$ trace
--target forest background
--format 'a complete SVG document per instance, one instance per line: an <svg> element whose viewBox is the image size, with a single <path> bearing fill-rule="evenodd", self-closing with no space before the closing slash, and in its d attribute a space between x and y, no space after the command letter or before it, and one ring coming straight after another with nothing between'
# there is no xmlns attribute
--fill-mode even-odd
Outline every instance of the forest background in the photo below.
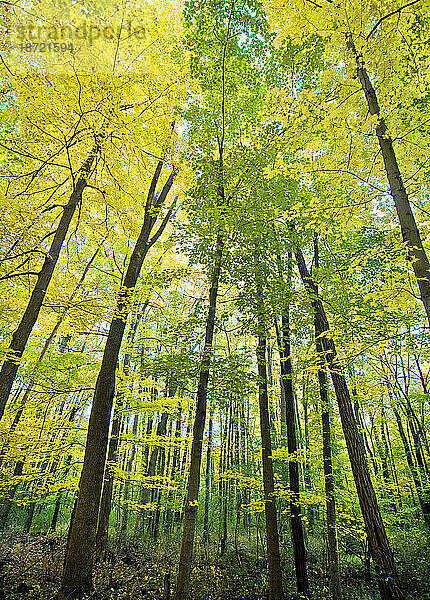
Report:
<svg viewBox="0 0 430 600"><path fill-rule="evenodd" d="M0 592L3 598L138 598L212 599L350 598L392 600L430 598L428 577L430 508L429 393L430 264L428 260L429 202L430 6L424 1L267 0L191 0L183 4L158 0L144 4L73 3L49 4L1 2L1 51L0 340L3 363L0 374L0 528L2 532Z"/></svg>

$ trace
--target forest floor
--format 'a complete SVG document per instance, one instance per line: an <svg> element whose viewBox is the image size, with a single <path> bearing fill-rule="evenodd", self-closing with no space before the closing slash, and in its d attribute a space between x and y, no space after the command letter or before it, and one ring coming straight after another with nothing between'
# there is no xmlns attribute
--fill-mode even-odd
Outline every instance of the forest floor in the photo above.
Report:
<svg viewBox="0 0 430 600"><path fill-rule="evenodd" d="M110 552L106 560L97 565L94 577L98 600L161 600L164 596L164 589L171 579L173 585L177 565L178 545L176 540L162 540L157 546L137 547L123 544ZM29 536L14 531L3 535L0 541L0 600L51 600L59 587L65 541L64 537L49 535ZM216 546L205 549L201 546L196 549L192 578L191 600L267 600L267 571L265 561L243 549L227 548L225 555L221 557ZM342 580L344 600L379 600L375 578L366 576L362 561L353 556L342 562ZM423 554L420 561L409 552L409 559L400 558L400 568L402 579L410 600L430 600L430 563ZM330 596L324 568L310 551L309 573L313 598L320 600L329 600ZM291 557L283 564L285 596L286 600L295 599L295 585ZM424 554L430 554L430 548Z"/></svg>

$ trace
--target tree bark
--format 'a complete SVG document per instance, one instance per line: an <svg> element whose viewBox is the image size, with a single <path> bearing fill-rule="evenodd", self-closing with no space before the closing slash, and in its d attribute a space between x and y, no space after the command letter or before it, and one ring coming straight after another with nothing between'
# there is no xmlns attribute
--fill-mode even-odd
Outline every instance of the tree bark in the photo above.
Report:
<svg viewBox="0 0 430 600"><path fill-rule="evenodd" d="M328 337L329 325L325 310L318 294L318 290L308 270L301 251L298 247L295 253L300 275L307 290L313 301L316 329L321 332L320 337L325 356L330 372L338 404L341 421L359 501L372 556L377 571L378 585L382 600L404 600L405 596L401 589L394 560L380 512L374 488L372 483L364 449L355 418L350 394L332 337Z"/></svg>
<svg viewBox="0 0 430 600"><path fill-rule="evenodd" d="M129 475L125 482L124 487L123 502L124 506L123 507L121 525L121 532L125 533L127 529L129 509L128 502L129 504L130 490L130 480ZM131 450L126 462L125 471L127 474L131 474L132 472L137 450L135 443L133 441ZM132 433L135 438L137 437L139 416L136 412L133 419Z"/></svg>
<svg viewBox="0 0 430 600"><path fill-rule="evenodd" d="M289 306L288 305L281 316L282 329L279 352L281 360L281 381L284 391L286 432L288 453L295 458L288 462L290 496L290 519L292 540L297 587L297 591L301 598L309 598L310 593L307 569L307 557L300 501L300 491L299 468L297 457L298 448L295 413L295 402L293 384L293 374L290 341Z"/></svg>
<svg viewBox="0 0 430 600"><path fill-rule="evenodd" d="M22 355L34 326L37 320L49 285L71 222L77 206L82 199L82 195L85 188L90 171L98 151L98 145L92 151L81 169L68 203L64 208L62 215L51 245L37 278L36 283L23 316L17 328L14 333L0 372L0 419L2 418L20 363Z"/></svg>
<svg viewBox="0 0 430 600"><path fill-rule="evenodd" d="M274 491L274 481L272 457L270 422L268 401L266 355L266 338L264 332L264 327L261 322L262 318L259 314L260 323L257 350L257 360L259 380L259 407L262 448L263 481L265 508L266 530L269 588L269 600L283 600L282 577L280 562L279 541L277 523L277 518Z"/></svg>
<svg viewBox="0 0 430 600"><path fill-rule="evenodd" d="M178 412L176 420L175 431L174 435L175 445L173 451L172 463L171 468L171 474L170 476L172 480L176 479L178 475L178 469L180 458L180 446L179 442L181 435L181 401L178 406ZM167 530L170 532L172 526L173 516L174 512L172 508L175 494L173 490L170 490L168 497L168 507L166 511L166 520Z"/></svg>
<svg viewBox="0 0 430 600"><path fill-rule="evenodd" d="M227 549L228 533L229 499L230 499L230 482L228 478L222 481L222 500L221 504L222 510L222 527L223 531L221 540L220 541L220 553L222 557ZM232 426L232 403L230 398L230 401L228 411L226 414L224 445L224 451L223 472L229 471L231 464L231 448Z"/></svg>
<svg viewBox="0 0 430 600"><path fill-rule="evenodd" d="M96 535L95 550L97 558L102 558L105 554L107 549L109 525L109 521L111 509L114 479L114 474L112 467L117 461L121 422L120 407L116 406L111 428L107 458L103 484L103 489L101 497L98 524Z"/></svg>
<svg viewBox="0 0 430 600"><path fill-rule="evenodd" d="M61 505L61 500L62 492L60 491L57 495L56 499L53 513L49 529L49 533L55 534L56 529Z"/></svg>
<svg viewBox="0 0 430 600"><path fill-rule="evenodd" d="M209 523L210 493L211 473L211 457L212 443L213 421L213 414L211 410L209 419L208 440L208 445L206 459L205 493L205 507L204 512L203 535L203 542L205 545L208 541Z"/></svg>
<svg viewBox="0 0 430 600"><path fill-rule="evenodd" d="M139 513L136 523L136 532L142 535L144 531L146 510L144 506L149 503L151 494L155 488L143 484L139 502L142 506ZM153 448L148 461L146 472L146 477L154 477L161 447L157 444ZM166 434L169 413L166 412L162 414L157 426L156 433L156 437L163 436ZM175 387L168 396L173 397L177 391Z"/></svg>
<svg viewBox="0 0 430 600"><path fill-rule="evenodd" d="M127 385L127 379L130 373L131 353L136 333L149 301L145 301L141 307L138 301L135 314L127 336L127 349L124 355L123 361L122 376L123 379L121 389L117 391L117 397L118 405L122 407L124 404L124 398ZM126 531L128 518L128 507L127 505L130 487L130 482L128 478L124 485L124 497L125 505L122 513L121 532ZM131 472L136 454L136 446L133 442L131 453L126 463L125 472ZM134 414L134 418L132 431L134 436L137 436L138 420L138 414ZM110 490L111 495L113 491L113 485ZM109 503L109 511L110 509L111 500ZM141 363L143 365L143 354ZM107 541L107 533L106 535L106 543ZM102 495L103 498L104 489Z"/></svg>
<svg viewBox="0 0 430 600"><path fill-rule="evenodd" d="M323 457L323 464L326 500L327 536L328 548L328 554L331 596L333 600L341 600L342 596L338 556L337 530L336 523L336 507L334 489L331 448L331 433L329 403L327 390L328 386L326 374L323 369L319 369L318 373L318 377L322 411ZM317 344L317 351L322 353L322 347L320 343Z"/></svg>
<svg viewBox="0 0 430 600"><path fill-rule="evenodd" d="M424 519L427 525L430 526L430 502L423 491L421 481L413 459L413 453L405 433L400 414L397 409L393 407L393 409L402 443L404 448L407 461L413 480Z"/></svg>
<svg viewBox="0 0 430 600"><path fill-rule="evenodd" d="M318 358L318 380L321 405L322 434L323 438L323 464L326 504L327 533L329 573L330 577L330 589L332 600L341 600L342 596L338 555L338 543L337 534L335 493L332 460L331 441L330 408L330 404L328 392L328 383L325 368L325 363L324 352L321 340L321 335L323 332L318 329L318 321L315 317L314 321L315 333L315 341ZM314 246L314 260L315 268L319 269L319 261L318 240L315 235ZM318 288L316 284L315 285L318 293Z"/></svg>
<svg viewBox="0 0 430 600"><path fill-rule="evenodd" d="M211 283L209 295L209 308L206 323L204 348L200 368L197 395L197 401L193 432L193 439L191 449L191 456L187 495L184 508L184 521L176 589L175 600L187 600L189 589L196 521L197 517L202 451L202 445L206 416L207 396L214 330L215 325L216 307L224 244L223 234L219 232L216 239L214 265L211 277Z"/></svg>
<svg viewBox="0 0 430 600"><path fill-rule="evenodd" d="M424 306L430 326L430 263L426 254L402 178L393 146L392 138L388 135L388 129L384 119L381 115L375 90L364 67L362 55L358 54L350 34L347 39L347 47L354 53L357 69L357 75L366 99L370 114L379 116L376 128L376 133L383 158L391 194L393 198L401 230L403 240L407 245L408 254L419 288L421 300Z"/></svg>
<svg viewBox="0 0 430 600"><path fill-rule="evenodd" d="M145 258L150 248L160 236L172 212L171 208L156 232L150 236L161 209L173 183L174 172L171 173L157 198L155 198L155 190L164 162L159 161L148 192L143 225L129 262L123 284L118 294L115 311L110 327L98 377L89 421L85 453L73 518L70 526L65 555L62 583L58 598L79 597L93 591L92 575L97 524L105 464L111 412L115 387L115 372L122 340L130 307L131 298Z"/></svg>
<svg viewBox="0 0 430 600"><path fill-rule="evenodd" d="M3 531L6 525L7 520L12 504L15 493L18 487L20 482L19 481L13 485L9 491L0 508L0 531ZM20 459L16 461L13 474L13 478L22 476L24 461Z"/></svg>

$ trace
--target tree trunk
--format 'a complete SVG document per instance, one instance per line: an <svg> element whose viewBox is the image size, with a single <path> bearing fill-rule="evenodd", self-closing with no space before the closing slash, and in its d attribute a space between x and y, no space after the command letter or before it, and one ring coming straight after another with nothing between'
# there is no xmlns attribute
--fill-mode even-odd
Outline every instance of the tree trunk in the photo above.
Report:
<svg viewBox="0 0 430 600"><path fill-rule="evenodd" d="M114 479L114 474L112 467L116 464L118 452L121 422L120 406L116 406L114 417L113 417L108 449L106 466L104 476L103 489L101 497L97 531L96 534L96 558L102 558L105 554L107 549L109 525L109 521L111 509Z"/></svg>
<svg viewBox="0 0 430 600"><path fill-rule="evenodd" d="M222 557L224 555L227 547L228 535L229 497L230 499L230 482L228 478L222 481L222 518L223 532L220 544L220 553ZM226 414L225 431L224 459L223 468L223 473L229 470L231 466L231 447L232 425L232 403L230 399L228 411Z"/></svg>
<svg viewBox="0 0 430 600"><path fill-rule="evenodd" d="M163 494L162 490L157 487L154 491L154 503L156 503L156 508L152 515L150 532L153 539L158 540L160 518L161 508L161 502ZM164 477L166 473L166 451L164 446L160 448L160 454L158 462L157 474L160 478L160 479ZM169 438L171 435L167 434ZM171 434L171 427L170 429L170 434Z"/></svg>
<svg viewBox="0 0 430 600"><path fill-rule="evenodd" d="M99 148L96 146L82 167L67 205L65 206L51 245L37 278L36 283L24 314L13 336L0 372L0 420L3 416L4 412L19 366L21 358L40 311L66 236L77 206L82 199L82 195L87 183L88 176Z"/></svg>
<svg viewBox="0 0 430 600"><path fill-rule="evenodd" d="M337 534L335 493L332 462L331 439L330 410L330 403L328 393L328 383L325 368L325 363L324 352L321 340L321 335L323 332L318 329L318 321L315 316L315 341L318 358L318 380L322 415L321 413L323 444L323 465L326 501L327 534L328 548L328 557L330 580L330 589L332 600L341 600L342 594L338 556L338 545ZM315 235L314 244L314 260L315 268L319 269L319 261L318 240ZM315 284L316 289L318 293L317 285Z"/></svg>
<svg viewBox="0 0 430 600"><path fill-rule="evenodd" d="M205 507L204 512L203 535L203 542L205 545L208 541L209 521L210 495L211 471L211 457L212 443L213 421L213 414L211 410L209 419L208 440L208 444L206 460L205 492Z"/></svg>
<svg viewBox="0 0 430 600"><path fill-rule="evenodd" d="M176 420L175 430L174 437L175 441L175 445L173 451L173 455L171 469L171 479L174 480L178 477L178 469L180 457L180 447L179 442L181 435L181 401L178 407L178 412ZM172 526L173 516L174 511L172 507L174 500L175 495L173 490L170 490L168 497L168 507L166 511L166 520L167 530L170 532Z"/></svg>
<svg viewBox="0 0 430 600"><path fill-rule="evenodd" d="M145 521L144 517L146 512L145 505L149 503L151 495L154 489L153 487L149 487L145 484L143 484L139 503L143 506L140 510L136 524L136 533L142 535L144 531ZM155 445L152 451L148 461L146 472L146 477L154 477L156 471L157 461L159 457L160 447L159 445ZM168 416L169 418L169 413L166 412L162 413L161 417L157 425L156 434L157 437L166 435ZM168 396L173 397L177 391L175 387Z"/></svg>
<svg viewBox="0 0 430 600"><path fill-rule="evenodd" d="M156 222L160 211L173 183L174 173L171 173L159 196L155 199L155 190L164 162L159 161L149 189L145 210L144 221L139 237L132 253L123 284L118 294L114 315L110 327L103 356L101 368L97 379L92 408L89 421L86 447L73 520L70 526L65 555L62 583L58 598L71 597L78 597L93 591L92 574L94 556L96 532L108 441L110 418L115 387L115 372L133 291L137 282L144 260L150 248L160 236L173 210L170 209L155 234L150 238L151 233Z"/></svg>
<svg viewBox="0 0 430 600"><path fill-rule="evenodd" d="M121 528L122 532L126 533L128 521L129 508L128 504L130 495L130 478L128 477L125 481L124 489L123 502L124 503L122 515ZM134 462L136 454L136 444L132 441L132 447L125 466L125 472L131 475L133 468ZM136 413L133 418L132 433L135 439L137 437L138 425L138 414Z"/></svg>
<svg viewBox="0 0 430 600"><path fill-rule="evenodd" d="M257 350L257 358L259 381L259 406L262 449L263 481L265 508L268 569L269 587L269 600L282 600L283 596L281 567L280 566L280 558L276 508L274 493L274 483L270 424L267 385L266 352L266 338L264 334L264 328L261 323L262 319L259 314L260 323Z"/></svg>
<svg viewBox="0 0 430 600"><path fill-rule="evenodd" d="M398 165L391 137L387 133L388 129L384 119L380 114L380 109L376 94L363 63L363 56L358 54L350 34L347 39L347 47L353 52L357 67L357 75L366 99L370 114L378 116L378 123L376 127L376 133L383 158L386 172L400 225L403 240L407 245L409 258L419 287L421 299L430 325L430 264L422 243L421 237L407 195Z"/></svg>
<svg viewBox="0 0 430 600"><path fill-rule="evenodd" d="M57 495L53 513L49 530L50 533L55 534L56 529L61 505L61 500L62 492L60 491Z"/></svg>
<svg viewBox="0 0 430 600"><path fill-rule="evenodd" d="M354 384L351 389L351 393L353 404L354 413L359 433L363 446L365 453L371 459L374 472L375 476L378 477L379 470L378 463L376 459L371 438L366 429L363 418L362 413L358 399L357 392ZM352 372L350 372L350 377L352 377Z"/></svg>
<svg viewBox="0 0 430 600"><path fill-rule="evenodd" d="M16 490L20 482L16 482L9 491L0 508L0 531L4 530L9 513ZM21 477L23 470L24 462L20 459L16 461L14 469L13 477Z"/></svg>
<svg viewBox="0 0 430 600"><path fill-rule="evenodd" d="M60 316L51 332L45 341L45 343L37 359L37 364L41 363L51 344L55 338L59 328L63 321L67 313L70 304L85 280L87 274L100 249L99 246L87 264L76 287L70 296L66 307ZM18 409L15 415L9 430L8 435L2 446L0 453L0 468L1 466L8 448L10 438L17 427L35 384L34 375L33 375L26 388L24 394L19 403Z"/></svg>
<svg viewBox="0 0 430 600"><path fill-rule="evenodd" d="M338 550L336 520L336 510L332 464L331 443L330 413L328 395L328 384L325 371L322 368L318 370L318 377L322 411L323 457L323 462L326 502L327 533L328 549L328 556L330 580L330 588L332 600L340 600L342 595L338 557ZM322 353L322 346L317 338L317 351Z"/></svg>
<svg viewBox="0 0 430 600"><path fill-rule="evenodd" d="M23 532L29 534L30 532L36 506L36 503L37 502L33 501L28 505L27 510L27 515L23 530Z"/></svg>
<svg viewBox="0 0 430 600"><path fill-rule="evenodd" d="M208 384L212 351L212 347L215 323L216 307L224 244L224 239L222 233L218 233L216 238L214 266L211 278L211 283L209 295L209 308L206 323L204 348L200 366L198 386L196 411L193 430L193 439L191 449L191 456L187 495L184 508L184 522L177 580L175 600L186 600L189 591L194 538L197 515L202 451L202 444L205 425Z"/></svg>
<svg viewBox="0 0 430 600"><path fill-rule="evenodd" d="M141 307L138 301L136 311L127 336L127 348L124 354L122 374L123 381L121 387L117 393L118 404L122 406L124 403L124 398L127 385L127 380L130 372L131 354L133 344L138 327L149 301L145 301ZM128 519L128 501L130 489L130 480L126 479L124 485L124 504L122 512L122 516L120 530L121 533L126 532ZM136 454L136 446L133 442L131 452L125 467L125 472L131 472ZM137 435L138 421L138 414L134 414L132 432L135 437ZM141 358L141 366L143 366L143 352ZM111 495L113 491L113 485L110 491Z"/></svg>
<svg viewBox="0 0 430 600"><path fill-rule="evenodd" d="M328 337L329 325L325 310L318 294L318 290L306 266L302 252L297 247L295 255L302 280L313 301L316 330L321 332L320 338L333 383L338 404L341 421L349 457L372 556L374 561L378 577L378 585L382 600L404 600L405 596L401 589L393 557L381 516L375 492L371 479L363 445L354 415L350 393L337 356L335 345L332 338Z"/></svg>
<svg viewBox="0 0 430 600"><path fill-rule="evenodd" d="M290 496L290 520L298 595L304 598L308 598L310 593L307 569L307 562L303 523L301 514L300 497L299 465L297 459L288 461ZM284 389L287 442L288 453L296 458L298 449L295 413L295 401L292 377L293 376L290 340L289 306L287 306L281 318L282 328L280 353L281 363L281 381Z"/></svg>

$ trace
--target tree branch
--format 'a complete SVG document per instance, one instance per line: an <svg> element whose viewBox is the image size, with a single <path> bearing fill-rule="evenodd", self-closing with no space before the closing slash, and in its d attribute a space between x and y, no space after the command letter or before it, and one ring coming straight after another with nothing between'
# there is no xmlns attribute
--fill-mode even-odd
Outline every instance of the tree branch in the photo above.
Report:
<svg viewBox="0 0 430 600"><path fill-rule="evenodd" d="M384 20L396 14L401 12L404 9L421 1L419 0L414 0L380 18L366 38L366 41L370 40L369 39Z"/></svg>

